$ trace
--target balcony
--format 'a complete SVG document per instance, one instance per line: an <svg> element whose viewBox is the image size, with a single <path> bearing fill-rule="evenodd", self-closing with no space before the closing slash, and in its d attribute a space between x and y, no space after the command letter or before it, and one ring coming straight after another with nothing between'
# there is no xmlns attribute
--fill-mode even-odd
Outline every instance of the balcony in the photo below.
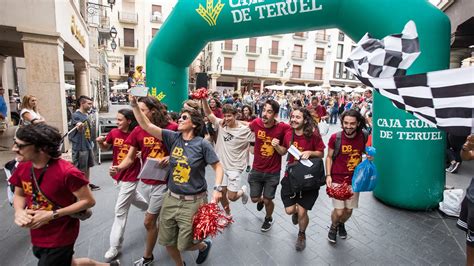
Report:
<svg viewBox="0 0 474 266"><path fill-rule="evenodd" d="M110 18L105 16L101 16L99 25L97 27L98 32L101 39L109 39L111 38L110 33Z"/></svg>
<svg viewBox="0 0 474 266"><path fill-rule="evenodd" d="M284 53L284 50L271 48L269 50L269 57L274 58L279 58L283 57Z"/></svg>
<svg viewBox="0 0 474 266"><path fill-rule="evenodd" d="M321 42L325 43L329 42L329 35L320 33L316 33L315 40L317 42Z"/></svg>
<svg viewBox="0 0 474 266"><path fill-rule="evenodd" d="M161 12L156 11L151 14L150 22L151 21L153 23L163 23L163 17Z"/></svg>
<svg viewBox="0 0 474 266"><path fill-rule="evenodd" d="M130 41L125 41L124 39L118 38L118 45L120 48L127 49L138 49L139 45L139 44L138 40Z"/></svg>
<svg viewBox="0 0 474 266"><path fill-rule="evenodd" d="M325 61L325 56L320 54L315 54L314 57L314 61L318 62Z"/></svg>
<svg viewBox="0 0 474 266"><path fill-rule="evenodd" d="M120 12L119 10L118 14L118 18L119 22L129 24L138 24L138 13L134 12Z"/></svg>
<svg viewBox="0 0 474 266"><path fill-rule="evenodd" d="M315 80L315 73L297 72L291 72L290 75L291 78L294 79L311 80Z"/></svg>
<svg viewBox="0 0 474 266"><path fill-rule="evenodd" d="M308 39L308 32L297 32L293 34L293 38L295 39L304 40Z"/></svg>
<svg viewBox="0 0 474 266"><path fill-rule="evenodd" d="M296 51L292 51L292 53L291 58L295 60L303 60L307 59L307 54L306 52Z"/></svg>
<svg viewBox="0 0 474 266"><path fill-rule="evenodd" d="M241 76L260 77L282 77L283 75L283 71L277 71L277 73L271 73L271 69L250 69L250 70L246 67L233 67L229 70L225 70L221 65L219 68L220 72L224 73L224 74Z"/></svg>
<svg viewBox="0 0 474 266"><path fill-rule="evenodd" d="M234 44L228 44L222 43L221 46L221 52L227 54L236 54L238 50L238 46Z"/></svg>
<svg viewBox="0 0 474 266"><path fill-rule="evenodd" d="M251 56L259 56L262 52L262 47L252 46L246 46L246 55Z"/></svg>

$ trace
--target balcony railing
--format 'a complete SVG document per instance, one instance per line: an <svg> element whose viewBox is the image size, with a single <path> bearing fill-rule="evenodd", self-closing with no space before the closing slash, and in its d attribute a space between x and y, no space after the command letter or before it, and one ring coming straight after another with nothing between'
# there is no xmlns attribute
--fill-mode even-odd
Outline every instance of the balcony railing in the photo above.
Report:
<svg viewBox="0 0 474 266"><path fill-rule="evenodd" d="M257 69L259 68L253 69L249 69L245 67L232 67L231 69L227 70L222 67L224 66L220 66L220 71L230 75L235 74L233 75L250 76L267 77L271 76L276 77L282 77L283 75L283 71L277 71L277 73L271 73L271 69Z"/></svg>
<svg viewBox="0 0 474 266"><path fill-rule="evenodd" d="M249 55L257 55L257 56L261 54L262 52L262 47L254 46L246 46L246 54Z"/></svg>
<svg viewBox="0 0 474 266"><path fill-rule="evenodd" d="M138 47L139 43L138 40L128 41L126 41L120 38L118 38L118 43L119 47L123 48L127 48L138 49L139 45Z"/></svg>
<svg viewBox="0 0 474 266"><path fill-rule="evenodd" d="M297 32L293 34L293 38L296 39L307 39L308 37L308 32Z"/></svg>
<svg viewBox="0 0 474 266"><path fill-rule="evenodd" d="M314 60L317 61L323 61L325 60L325 56L321 54L315 54L314 56Z"/></svg>
<svg viewBox="0 0 474 266"><path fill-rule="evenodd" d="M238 46L234 44L230 44L222 43L221 45L221 49L223 53L228 53L235 54L238 50Z"/></svg>
<svg viewBox="0 0 474 266"><path fill-rule="evenodd" d="M284 50L271 48L269 50L269 56L272 57L283 57L284 53Z"/></svg>
<svg viewBox="0 0 474 266"><path fill-rule="evenodd" d="M134 12L120 12L119 10L118 14L118 18L119 22L133 24L138 24L138 13Z"/></svg>
<svg viewBox="0 0 474 266"><path fill-rule="evenodd" d="M314 76L314 80L323 80L322 74L319 74L315 73Z"/></svg>
<svg viewBox="0 0 474 266"><path fill-rule="evenodd" d="M313 80L315 80L315 73L299 72L294 72L294 71L290 73L290 77L293 79Z"/></svg>
<svg viewBox="0 0 474 266"><path fill-rule="evenodd" d="M315 40L318 42L328 42L329 40L329 35L320 33L316 33Z"/></svg>
<svg viewBox="0 0 474 266"><path fill-rule="evenodd" d="M163 23L163 17L161 12L155 12L151 14L151 16L150 21L156 23Z"/></svg>
<svg viewBox="0 0 474 266"><path fill-rule="evenodd" d="M291 58L297 60L303 60L307 59L307 53L305 52L296 51L292 51L292 55Z"/></svg>

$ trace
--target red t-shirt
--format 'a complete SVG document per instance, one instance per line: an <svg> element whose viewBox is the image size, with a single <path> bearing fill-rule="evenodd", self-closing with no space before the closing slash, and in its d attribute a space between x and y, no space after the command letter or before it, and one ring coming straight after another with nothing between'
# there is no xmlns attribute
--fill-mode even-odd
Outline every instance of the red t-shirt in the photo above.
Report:
<svg viewBox="0 0 474 266"><path fill-rule="evenodd" d="M117 128L113 128L107 135L105 141L112 145L113 157L113 165L119 165L126 157L128 153L130 145L126 144L125 145L125 141L130 134L122 131ZM140 171L141 165L139 158L135 158L132 165L128 168L120 172L113 176L113 180L114 179L118 181L129 182L134 182L138 181L137 177Z"/></svg>
<svg viewBox="0 0 474 266"><path fill-rule="evenodd" d="M220 108L216 108L212 110L213 114L218 118L223 118L223 116L222 109Z"/></svg>
<svg viewBox="0 0 474 266"><path fill-rule="evenodd" d="M69 206L77 201L73 193L89 183L82 172L77 169L70 163L62 159L56 159L51 161L45 172L41 182L39 181L41 173L43 169L34 169L35 175L40 184L40 188L51 201L63 207ZM62 247L74 244L78 236L80 223L78 219L71 218L70 216L64 216L57 219L53 220L39 228L30 230L32 244L37 247L50 248ZM24 193L27 207L29 209L53 210L53 205L45 199L41 193L38 193L35 201L37 204L33 205L31 170L32 162L21 162L16 170L10 179L10 181L14 186L22 188Z"/></svg>
<svg viewBox="0 0 474 266"><path fill-rule="evenodd" d="M283 142L285 147L289 147L293 144L300 152L307 151L319 151L324 152L325 146L322 139L320 134L316 131L314 132L312 137L308 138L303 135L302 136L298 136L295 134L293 138L293 142L294 143L290 143L292 136L292 130L288 130L286 134L285 135L284 140ZM288 152L289 159L289 163L293 163L295 161L294 157L290 154Z"/></svg>
<svg viewBox="0 0 474 266"><path fill-rule="evenodd" d="M290 129L289 125L282 122L279 122L271 128L265 128L263 122L261 118L257 118L249 124L250 129L255 133L255 141L254 154L253 169L265 173L279 173L281 169L281 157L271 144L272 138L278 138L283 145L283 139L286 133Z"/></svg>
<svg viewBox="0 0 474 266"><path fill-rule="evenodd" d="M349 177L349 179L345 181L350 184L352 181L352 177L355 167L361 162L362 156L365 146L364 136L362 132L359 132L355 137L351 139L346 137L344 133L342 133L341 144L340 150L338 155L333 162L331 171L332 181L336 183L344 183L345 177ZM335 149L336 133L329 138L328 147L333 150Z"/></svg>
<svg viewBox="0 0 474 266"><path fill-rule="evenodd" d="M136 148L141 151L142 162L144 163L147 158L163 158L169 155L169 152L166 148L162 141L154 137L145 131L138 125L130 134L125 143ZM162 181L142 178L141 180L143 183L151 185L166 184L166 181ZM176 131L177 129L177 123L171 122L164 128Z"/></svg>

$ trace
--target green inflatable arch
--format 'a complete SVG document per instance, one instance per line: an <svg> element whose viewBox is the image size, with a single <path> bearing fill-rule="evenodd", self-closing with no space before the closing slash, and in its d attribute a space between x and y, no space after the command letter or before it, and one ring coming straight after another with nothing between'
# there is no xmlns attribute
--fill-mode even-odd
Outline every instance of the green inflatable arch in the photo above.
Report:
<svg viewBox="0 0 474 266"><path fill-rule="evenodd" d="M409 20L413 20L417 26L422 53L409 70L410 74L419 73L447 68L449 63L450 22L444 14L426 0L235 0L179 0L173 11L149 46L147 53L147 86L151 88L150 93L166 103L171 110L180 110L183 101L187 99L188 77L188 67L207 43L212 41L305 31L338 27L354 40L359 40L366 32L370 32L373 37L382 38L387 35L401 32L404 26ZM445 140L442 133L425 125L411 115L397 109L383 96L376 94L374 102L374 129L373 142L378 151L376 163L379 174L379 183L374 193L377 198L388 204L407 209L420 210L436 207L441 200L445 182L444 159Z"/></svg>

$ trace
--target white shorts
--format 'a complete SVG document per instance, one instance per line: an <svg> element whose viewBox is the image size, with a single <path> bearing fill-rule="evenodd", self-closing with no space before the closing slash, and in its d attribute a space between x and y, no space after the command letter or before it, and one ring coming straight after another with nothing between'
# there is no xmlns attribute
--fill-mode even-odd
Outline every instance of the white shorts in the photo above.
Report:
<svg viewBox="0 0 474 266"><path fill-rule="evenodd" d="M163 201L164 196L167 190L167 185L165 184L155 185L151 185L143 183L141 183L143 192L143 196L148 202L148 207L147 212L150 214L159 214L160 212Z"/></svg>
<svg viewBox="0 0 474 266"><path fill-rule="evenodd" d="M223 179L222 186L226 186L228 191L234 192L238 192L241 188L241 176L243 171L229 170L225 170Z"/></svg>
<svg viewBox="0 0 474 266"><path fill-rule="evenodd" d="M332 203L334 208L337 209L345 209L343 208L351 209L358 208L359 196L359 192L353 192L353 196L349 199L344 201L332 198ZM350 186L350 187L352 191L352 186Z"/></svg>

